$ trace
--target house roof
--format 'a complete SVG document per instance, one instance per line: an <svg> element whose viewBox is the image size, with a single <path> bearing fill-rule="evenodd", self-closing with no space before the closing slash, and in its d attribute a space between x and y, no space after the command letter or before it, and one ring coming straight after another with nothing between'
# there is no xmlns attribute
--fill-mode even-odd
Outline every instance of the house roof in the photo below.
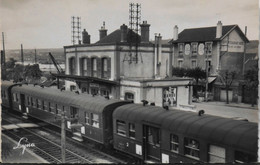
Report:
<svg viewBox="0 0 260 165"><path fill-rule="evenodd" d="M114 43L121 42L121 31L122 30L118 29L114 31L105 37L95 43L96 44L101 44ZM127 29L127 41L128 43L132 41L135 43L136 41L136 37L138 37L138 41L140 41L140 35L136 34L136 33L129 29ZM131 33L134 33L132 37L131 38Z"/></svg>
<svg viewBox="0 0 260 165"><path fill-rule="evenodd" d="M184 42L188 42L211 41L221 40L225 37L232 31L236 28L238 32L241 37L248 42L248 40L241 30L238 26L239 25L225 25L227 26L222 26L222 37L220 38L216 38L216 26L212 27L193 28L189 29L185 29L178 35L178 39L174 41L173 40L169 41L175 43Z"/></svg>

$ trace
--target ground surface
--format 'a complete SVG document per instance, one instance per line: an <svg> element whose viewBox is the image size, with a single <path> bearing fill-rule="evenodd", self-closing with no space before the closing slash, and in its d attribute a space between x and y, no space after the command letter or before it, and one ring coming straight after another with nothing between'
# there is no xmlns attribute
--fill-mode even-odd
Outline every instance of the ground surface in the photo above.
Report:
<svg viewBox="0 0 260 165"><path fill-rule="evenodd" d="M11 139L7 137L2 134L2 145L3 147L3 144L6 149L7 150L1 152L6 152L1 154L7 156L2 156L2 162L5 163L47 163L47 162L38 156L34 154L34 153L27 149L25 151L23 155L22 153L22 149L13 149L13 147L17 146L17 142L16 142Z"/></svg>
<svg viewBox="0 0 260 165"><path fill-rule="evenodd" d="M229 118L236 117L240 117L248 119L250 122L254 122L258 123L259 118L258 115L258 109L256 105L254 106L256 107L251 107L251 105L247 104L241 104L231 103L227 105L225 102L201 102L199 103L193 103L191 104L196 105L197 110L201 110L202 109L204 110L206 114L208 114L225 117Z"/></svg>

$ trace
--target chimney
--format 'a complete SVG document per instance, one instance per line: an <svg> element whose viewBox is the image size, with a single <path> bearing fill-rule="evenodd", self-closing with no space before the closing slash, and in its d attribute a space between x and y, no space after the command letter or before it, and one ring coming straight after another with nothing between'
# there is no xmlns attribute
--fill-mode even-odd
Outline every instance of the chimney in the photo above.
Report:
<svg viewBox="0 0 260 165"><path fill-rule="evenodd" d="M141 42L147 43L148 41L149 43L149 33L150 29L149 31L150 24L147 24L147 21L143 21L143 24L140 25L141 29Z"/></svg>
<svg viewBox="0 0 260 165"><path fill-rule="evenodd" d="M216 29L216 38L220 38L222 35L222 25L221 21L218 21Z"/></svg>
<svg viewBox="0 0 260 165"><path fill-rule="evenodd" d="M86 30L85 28L84 31L82 33L82 38L83 44L90 44L90 36Z"/></svg>
<svg viewBox="0 0 260 165"><path fill-rule="evenodd" d="M162 56L162 35L161 37L160 32L158 36L157 35L158 49L158 64L161 64Z"/></svg>
<svg viewBox="0 0 260 165"><path fill-rule="evenodd" d="M173 31L173 40L177 40L178 38L178 27L179 26L175 25Z"/></svg>
<svg viewBox="0 0 260 165"><path fill-rule="evenodd" d="M103 26L101 26L101 29L99 31L100 36L100 40L107 36L107 29L105 29L105 22L103 22Z"/></svg>
<svg viewBox="0 0 260 165"><path fill-rule="evenodd" d="M121 27L120 25L121 35L121 42L127 42L127 27L124 23Z"/></svg>

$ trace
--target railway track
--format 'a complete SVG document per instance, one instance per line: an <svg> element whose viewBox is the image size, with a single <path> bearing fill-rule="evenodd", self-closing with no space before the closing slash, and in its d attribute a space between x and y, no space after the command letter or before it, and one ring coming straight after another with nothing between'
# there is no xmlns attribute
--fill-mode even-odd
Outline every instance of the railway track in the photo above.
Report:
<svg viewBox="0 0 260 165"><path fill-rule="evenodd" d="M61 163L61 156L60 137L59 133L48 128L42 127L40 128L34 128L26 129L20 128L18 132L10 131L5 130L3 133L17 141L18 141L23 137L27 137L29 143L33 143L37 146L29 149L35 153L40 156L47 161L51 163ZM114 157L105 153L99 151L95 149L91 148L91 146L86 145L66 137L66 163L119 163L123 164L127 162ZM12 116L1 120L3 124L15 124L13 120L20 120L24 122L29 122L18 116L7 113Z"/></svg>

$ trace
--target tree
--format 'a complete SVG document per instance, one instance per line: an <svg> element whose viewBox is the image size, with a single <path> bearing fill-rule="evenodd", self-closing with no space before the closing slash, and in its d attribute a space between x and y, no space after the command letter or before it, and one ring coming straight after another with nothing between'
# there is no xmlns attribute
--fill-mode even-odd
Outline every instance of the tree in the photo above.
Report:
<svg viewBox="0 0 260 165"><path fill-rule="evenodd" d="M220 74L218 75L221 81L222 85L226 86L225 87L226 93L226 103L229 104L229 96L228 91L230 88L234 80L237 76L237 72L236 71L222 70L218 73Z"/></svg>
<svg viewBox="0 0 260 165"><path fill-rule="evenodd" d="M200 68L200 67L185 69L186 68L173 67L173 75L177 76L178 77L189 77L194 78L196 83L195 84L193 87L193 94L196 98L197 96L197 91L199 79L205 79L206 77L206 71Z"/></svg>
<svg viewBox="0 0 260 165"><path fill-rule="evenodd" d="M250 98L251 102L251 106L253 107L255 103L256 99L258 95L258 90L257 92L258 86L258 67L257 65L253 67L246 71L245 75L244 76L245 83L246 89L250 91L251 95L250 94L251 100Z"/></svg>
<svg viewBox="0 0 260 165"><path fill-rule="evenodd" d="M182 77L186 76L187 70L188 69L177 67L173 67L172 71L173 75L178 77Z"/></svg>
<svg viewBox="0 0 260 165"><path fill-rule="evenodd" d="M35 65L28 65L25 67L24 76L27 81L32 81L30 82L34 81L38 81L41 77L42 75L42 71L40 69L38 64L33 64Z"/></svg>
<svg viewBox="0 0 260 165"><path fill-rule="evenodd" d="M24 69L24 66L19 64L16 64L12 71L12 79L16 82L21 82L24 78L22 77L24 77L23 73Z"/></svg>
<svg viewBox="0 0 260 165"><path fill-rule="evenodd" d="M12 58L10 58L9 61L7 61L5 65L1 66L2 81L3 80L8 80L13 79L13 70L15 66L16 60L15 60Z"/></svg>

